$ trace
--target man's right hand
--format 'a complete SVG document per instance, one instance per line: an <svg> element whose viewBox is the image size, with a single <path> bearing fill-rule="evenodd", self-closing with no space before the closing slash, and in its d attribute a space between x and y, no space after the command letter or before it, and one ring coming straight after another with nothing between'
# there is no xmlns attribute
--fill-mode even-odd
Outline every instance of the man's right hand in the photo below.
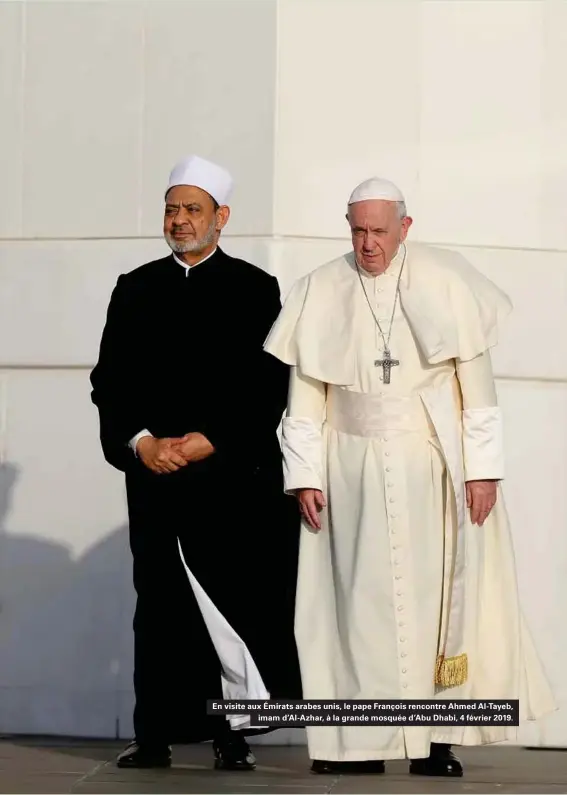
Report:
<svg viewBox="0 0 567 795"><path fill-rule="evenodd" d="M320 490L312 489L298 489L296 494L300 507L301 512L305 520L313 530L321 530L321 523L319 515L320 511L327 505L323 494Z"/></svg>
<svg viewBox="0 0 567 795"><path fill-rule="evenodd" d="M159 439L151 436L144 436L138 442L136 448L136 453L146 467L156 474L165 474L174 472L187 465L187 461L175 449L173 445L179 440L172 438L163 438Z"/></svg>

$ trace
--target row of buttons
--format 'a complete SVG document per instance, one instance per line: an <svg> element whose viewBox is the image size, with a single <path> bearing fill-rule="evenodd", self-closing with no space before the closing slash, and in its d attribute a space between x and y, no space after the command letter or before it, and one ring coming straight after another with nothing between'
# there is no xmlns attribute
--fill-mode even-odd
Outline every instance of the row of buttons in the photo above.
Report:
<svg viewBox="0 0 567 795"><path fill-rule="evenodd" d="M392 512L388 511L388 519L390 534L395 535L398 531L396 524L397 514ZM386 482L386 486L390 494L395 486L392 476L392 467L388 464L384 468L388 478ZM405 593L399 588L404 577L400 574L396 574L395 579L398 584L395 594L397 598L396 601L403 599ZM400 551L403 547L398 543L392 545L392 551L396 553ZM397 613L403 613L405 609L404 604L400 602L396 607ZM400 652L400 658L405 660L409 654L405 650ZM391 457L390 449L383 449L384 457L389 458ZM387 499L391 506L396 502L396 497L391 496ZM407 623L403 621L398 621L398 627L403 630ZM405 636L399 636L399 642L404 645L407 641ZM388 445L388 437L382 437L381 441L383 445ZM400 560L396 558L393 561L395 568L400 566ZM401 674L405 676L408 672L407 666L401 669ZM402 689L408 689L408 683L402 681Z"/></svg>

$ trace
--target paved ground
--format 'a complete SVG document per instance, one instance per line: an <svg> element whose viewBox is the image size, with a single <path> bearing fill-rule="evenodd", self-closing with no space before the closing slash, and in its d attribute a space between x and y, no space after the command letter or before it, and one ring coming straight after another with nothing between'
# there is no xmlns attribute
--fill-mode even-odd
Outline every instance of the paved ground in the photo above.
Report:
<svg viewBox="0 0 567 795"><path fill-rule="evenodd" d="M316 776L308 772L309 763L304 746L261 746L256 749L259 765L253 773L223 773L212 770L210 746L175 747L172 770L166 771L121 771L114 766L113 759L122 744L95 742L71 742L5 738L0 741L0 793L96 793L111 795L119 793L233 793L316 795L323 793L346 795L350 793L503 793L567 793L567 751L532 751L506 747L462 750L458 753L466 764L465 777L457 780L425 779L407 776L407 763L389 762L386 775L376 777Z"/></svg>

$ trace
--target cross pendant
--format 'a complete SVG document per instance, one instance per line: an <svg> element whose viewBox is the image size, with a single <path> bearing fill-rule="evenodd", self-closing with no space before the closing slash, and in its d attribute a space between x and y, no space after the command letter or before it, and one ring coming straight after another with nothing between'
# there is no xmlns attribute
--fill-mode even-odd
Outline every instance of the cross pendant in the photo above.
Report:
<svg viewBox="0 0 567 795"><path fill-rule="evenodd" d="M374 364L377 366L381 366L383 370L383 383L388 384L390 383L391 368L400 364L399 360L393 359L392 360L389 349L384 349L384 358L381 360L376 360Z"/></svg>

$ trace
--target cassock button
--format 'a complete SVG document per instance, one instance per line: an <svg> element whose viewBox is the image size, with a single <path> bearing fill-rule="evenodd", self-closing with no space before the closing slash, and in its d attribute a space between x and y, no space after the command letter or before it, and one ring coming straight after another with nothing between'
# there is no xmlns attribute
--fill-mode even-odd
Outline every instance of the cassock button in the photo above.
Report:
<svg viewBox="0 0 567 795"><path fill-rule="evenodd" d="M403 593L399 591L398 591L396 595L400 597L404 596L403 595Z"/></svg>
<svg viewBox="0 0 567 795"><path fill-rule="evenodd" d="M395 578L397 580L401 580L402 578L402 576L400 575L396 575Z"/></svg>
<svg viewBox="0 0 567 795"><path fill-rule="evenodd" d="M400 605L400 606L397 607L398 612L399 611L403 611L404 609L404 607Z"/></svg>
<svg viewBox="0 0 567 795"><path fill-rule="evenodd" d="M408 687L407 683L403 683L403 688L407 688Z"/></svg>
<svg viewBox="0 0 567 795"><path fill-rule="evenodd" d="M406 638L404 637L400 637L400 642L404 643L405 641L406 643Z"/></svg>
<svg viewBox="0 0 567 795"><path fill-rule="evenodd" d="M406 674L407 673L407 669L405 668L403 668L402 671L403 674Z"/></svg>
<svg viewBox="0 0 567 795"><path fill-rule="evenodd" d="M390 454L387 450L385 453L386 458L387 457L391 456L390 455Z"/></svg>
<svg viewBox="0 0 567 795"><path fill-rule="evenodd" d="M390 498L389 501L391 503L395 502L395 499L394 498Z"/></svg>
<svg viewBox="0 0 567 795"><path fill-rule="evenodd" d="M390 472L391 471L391 467L386 467L385 470L386 472Z"/></svg>
<svg viewBox="0 0 567 795"><path fill-rule="evenodd" d="M400 656L403 658L407 657L407 653L404 651L403 653L402 651Z"/></svg>
<svg viewBox="0 0 567 795"><path fill-rule="evenodd" d="M397 518L397 514L393 513L389 515L393 519Z"/></svg>

